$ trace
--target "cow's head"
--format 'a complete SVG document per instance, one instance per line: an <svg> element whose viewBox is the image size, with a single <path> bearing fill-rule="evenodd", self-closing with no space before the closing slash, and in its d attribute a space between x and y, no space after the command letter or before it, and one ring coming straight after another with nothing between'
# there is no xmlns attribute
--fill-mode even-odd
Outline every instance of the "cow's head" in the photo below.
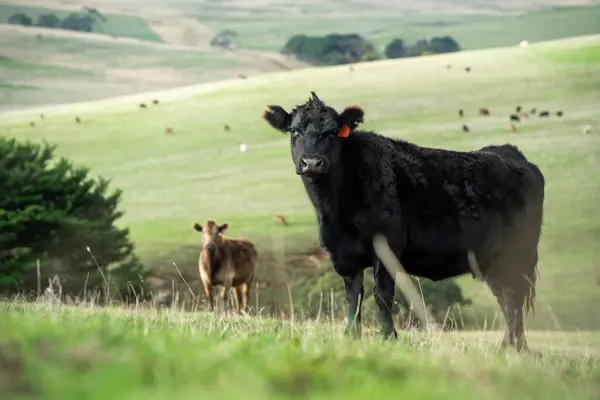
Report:
<svg viewBox="0 0 600 400"><path fill-rule="evenodd" d="M196 223L192 226L195 230L203 234L203 247L209 251L214 251L221 242L223 237L220 235L225 233L229 225L226 223L219 226L215 222L211 220L207 220L203 225Z"/></svg>
<svg viewBox="0 0 600 400"><path fill-rule="evenodd" d="M281 132L290 133L291 137L291 150L297 174L313 177L326 175L330 172L331 166L338 163L341 143L363 120L364 111L359 106L350 106L344 109L340 114L334 109L324 104L315 93L311 92L312 96L305 104L294 107L290 113L284 110L280 105L268 105L269 110L264 113L263 118L273 127Z"/></svg>

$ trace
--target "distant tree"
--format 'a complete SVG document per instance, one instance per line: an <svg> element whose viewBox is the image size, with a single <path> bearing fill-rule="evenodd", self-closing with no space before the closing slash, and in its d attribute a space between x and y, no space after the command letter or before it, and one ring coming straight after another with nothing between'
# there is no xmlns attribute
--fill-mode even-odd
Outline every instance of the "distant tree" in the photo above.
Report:
<svg viewBox="0 0 600 400"><path fill-rule="evenodd" d="M284 54L292 55L301 60L318 65L335 65L360 62L365 60L365 55L369 54L366 59L379 59L375 46L364 38L357 34L331 34L323 37L314 37L303 35L296 35L290 38L281 51Z"/></svg>
<svg viewBox="0 0 600 400"><path fill-rule="evenodd" d="M444 36L440 37L434 37L430 40L429 47L429 51L440 54L441 53L457 52L461 50L459 45L452 37L448 36Z"/></svg>
<svg viewBox="0 0 600 400"><path fill-rule="evenodd" d="M60 20L56 15L49 13L51 14L44 14L39 16L36 25L41 27L52 28L58 28L60 25Z"/></svg>
<svg viewBox="0 0 600 400"><path fill-rule="evenodd" d="M89 290L104 289L105 277L109 276L112 292L128 293L130 286L141 288L140 280L146 272L134 253L134 247L128 237L128 229L117 228L114 223L124 214L117 209L121 198L121 191L108 192L109 181L103 178L91 179L88 169L74 166L69 160L54 157L54 146L17 141L0 136L0 180L2 189L0 193L0 288L5 291L28 291L36 288L35 263L37 259L41 260L43 280L56 274L63 280L64 293L78 294L83 288L85 282Z"/></svg>
<svg viewBox="0 0 600 400"><path fill-rule="evenodd" d="M401 58L406 56L406 51L404 41L401 39L393 39L385 48L384 53L386 57L392 59L397 58Z"/></svg>
<svg viewBox="0 0 600 400"><path fill-rule="evenodd" d="M421 39L409 46L407 46L406 51L406 56L409 57L415 57L420 56L424 53L428 51L429 51L429 42L425 39Z"/></svg>
<svg viewBox="0 0 600 400"><path fill-rule="evenodd" d="M219 47L227 49L231 49L232 38L238 36L237 32L227 29L221 31L210 40L210 45L214 47Z"/></svg>
<svg viewBox="0 0 600 400"><path fill-rule="evenodd" d="M88 14L71 13L62 21L60 25L62 29L78 31L85 32L92 32L94 25L97 21L95 16L92 14L86 13Z"/></svg>
<svg viewBox="0 0 600 400"><path fill-rule="evenodd" d="M7 22L10 24L26 26L31 26L33 23L33 19L30 17L22 13L16 13L10 16Z"/></svg>
<svg viewBox="0 0 600 400"><path fill-rule="evenodd" d="M443 36L441 37L433 37L430 41L426 39L421 39L411 45L405 47L405 57L413 57L431 54L439 54L443 53L456 52L461 50L459 45L451 36Z"/></svg>

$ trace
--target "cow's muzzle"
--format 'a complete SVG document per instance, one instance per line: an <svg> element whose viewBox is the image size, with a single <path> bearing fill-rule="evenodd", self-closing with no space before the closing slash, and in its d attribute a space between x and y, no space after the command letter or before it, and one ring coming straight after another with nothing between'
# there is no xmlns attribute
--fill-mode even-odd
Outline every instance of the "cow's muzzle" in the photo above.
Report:
<svg viewBox="0 0 600 400"><path fill-rule="evenodd" d="M299 158L297 169L297 175L317 175L326 174L328 171L328 164L326 159L322 157L316 156L305 156Z"/></svg>

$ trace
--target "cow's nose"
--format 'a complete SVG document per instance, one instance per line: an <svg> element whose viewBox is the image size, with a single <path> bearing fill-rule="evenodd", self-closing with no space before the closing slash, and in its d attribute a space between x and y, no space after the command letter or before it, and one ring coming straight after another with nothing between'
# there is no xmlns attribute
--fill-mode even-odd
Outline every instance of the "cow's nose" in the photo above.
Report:
<svg viewBox="0 0 600 400"><path fill-rule="evenodd" d="M301 172L304 173L319 172L323 169L324 163L322 159L318 158L303 157L301 160L300 167Z"/></svg>

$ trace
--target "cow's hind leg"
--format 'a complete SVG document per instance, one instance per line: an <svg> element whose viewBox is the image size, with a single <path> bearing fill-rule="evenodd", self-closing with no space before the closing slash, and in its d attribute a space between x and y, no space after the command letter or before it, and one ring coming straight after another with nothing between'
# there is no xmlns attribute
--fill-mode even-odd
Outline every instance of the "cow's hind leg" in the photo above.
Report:
<svg viewBox="0 0 600 400"><path fill-rule="evenodd" d="M512 347L519 351L527 351L528 347L525 335L524 326L525 312L529 310L533 310L535 295L537 253L533 261L526 264L527 268L514 268L518 265L497 265L497 271L505 272L501 274L496 274L487 278L488 283L500 306L505 319L507 328L502 343L503 347Z"/></svg>
<svg viewBox="0 0 600 400"><path fill-rule="evenodd" d="M376 263L374 271L374 279L375 283L374 292L375 301L379 309L379 319L381 328L380 333L385 338L397 338L397 332L395 329L392 314L393 301L395 290L395 285L394 280L385 267L379 259Z"/></svg>
<svg viewBox="0 0 600 400"><path fill-rule="evenodd" d="M363 280L364 274L362 269L353 276L344 277L345 290L346 294L346 298L348 305L347 319L348 321L345 330L345 334L349 336L360 338L362 332L361 323L362 303L364 296L364 291Z"/></svg>

